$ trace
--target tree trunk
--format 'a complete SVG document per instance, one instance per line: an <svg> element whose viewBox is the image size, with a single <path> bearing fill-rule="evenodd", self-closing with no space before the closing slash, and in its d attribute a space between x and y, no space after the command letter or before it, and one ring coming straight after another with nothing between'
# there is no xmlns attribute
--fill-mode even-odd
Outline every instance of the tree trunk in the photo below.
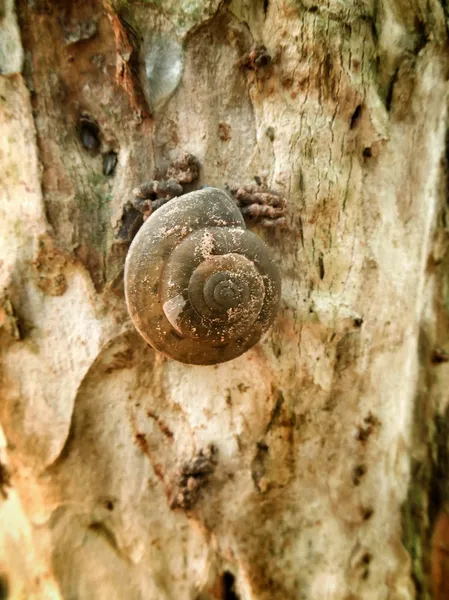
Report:
<svg viewBox="0 0 449 600"><path fill-rule="evenodd" d="M0 229L1 289L0 598L231 600L392 600L449 598L449 517L447 513L449 408L448 97L449 54L446 0L192 0L116 1L1 0L0 5ZM123 289L123 265L130 241L130 203L133 187L162 173L186 151L200 160L200 177L191 188L262 184L288 199L287 229L254 227L274 254L282 275L282 303L273 327L260 343L234 361L207 367L181 364L156 352L137 334L128 315ZM186 478L201 458L210 461L206 478L194 472L195 494Z"/></svg>

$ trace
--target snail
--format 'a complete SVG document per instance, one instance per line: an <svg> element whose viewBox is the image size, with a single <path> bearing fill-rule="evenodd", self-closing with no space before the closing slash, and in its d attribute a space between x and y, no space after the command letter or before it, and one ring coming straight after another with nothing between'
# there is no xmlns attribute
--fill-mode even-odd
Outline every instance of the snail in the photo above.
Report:
<svg viewBox="0 0 449 600"><path fill-rule="evenodd" d="M127 307L133 323L137 330L150 345L167 356L184 363L202 365L216 364L236 358L252 347L271 326L279 305L281 289L280 274L264 242L255 234L247 230L240 210L224 191L214 188L205 188L173 199L150 215L134 238L127 255L125 266L125 292Z"/></svg>

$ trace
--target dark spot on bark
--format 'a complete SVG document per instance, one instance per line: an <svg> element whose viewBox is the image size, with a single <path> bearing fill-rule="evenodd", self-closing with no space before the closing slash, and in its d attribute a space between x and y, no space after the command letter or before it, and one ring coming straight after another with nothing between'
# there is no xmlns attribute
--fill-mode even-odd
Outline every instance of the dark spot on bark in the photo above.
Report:
<svg viewBox="0 0 449 600"><path fill-rule="evenodd" d="M99 149L100 143L99 135L100 133L100 129L96 121L91 118L87 116L82 116L79 121L78 130L79 128L79 135L81 142L86 150L94 152Z"/></svg>
<svg viewBox="0 0 449 600"><path fill-rule="evenodd" d="M391 111L393 96L394 87L398 77L399 69L397 68L394 73L389 83L388 88L386 93L385 104L387 111L389 112Z"/></svg>
<svg viewBox="0 0 449 600"><path fill-rule="evenodd" d="M416 41L415 49L414 47L415 54L418 54L427 44L429 40L429 36L427 30L425 22L421 21L418 17L415 17Z"/></svg>
<svg viewBox="0 0 449 600"><path fill-rule="evenodd" d="M5 600L9 597L9 593L10 589L8 579L4 574L0 575L0 600Z"/></svg>
<svg viewBox="0 0 449 600"><path fill-rule="evenodd" d="M17 310L13 305L10 299L6 296L0 304L0 331L5 331L9 336L18 341L24 339L26 332L26 327L24 327L24 320L18 315Z"/></svg>
<svg viewBox="0 0 449 600"><path fill-rule="evenodd" d="M235 578L233 574L229 571L225 571L222 578L223 586L223 600L239 600L239 596L237 594L235 590Z"/></svg>
<svg viewBox="0 0 449 600"><path fill-rule="evenodd" d="M369 565L372 559L372 555L370 553L366 552L367 553L364 553L361 560L362 564Z"/></svg>
<svg viewBox="0 0 449 600"><path fill-rule="evenodd" d="M91 523L88 527L89 531L94 533L97 535L113 548L118 553L118 544L115 536L112 530L111 530L102 522L96 521Z"/></svg>
<svg viewBox="0 0 449 600"><path fill-rule="evenodd" d="M271 57L269 54L265 53L258 57L255 61L255 66L258 68L263 68L269 66L271 63Z"/></svg>
<svg viewBox="0 0 449 600"><path fill-rule="evenodd" d="M355 318L353 322L354 322L354 326L358 328L362 326L364 321L363 322L363 318Z"/></svg>
<svg viewBox="0 0 449 600"><path fill-rule="evenodd" d="M113 174L115 170L117 163L117 153L113 151L109 151L111 152L106 153L103 158L103 173L104 175L109 176Z"/></svg>
<svg viewBox="0 0 449 600"><path fill-rule="evenodd" d="M362 464L356 466L353 470L352 479L353 484L356 486L360 485L362 479L366 473L367 471L366 465Z"/></svg>
<svg viewBox="0 0 449 600"><path fill-rule="evenodd" d="M230 140L231 138L231 127L229 124L222 122L223 123L219 123L218 129L219 133L219 137L221 141L226 142Z"/></svg>
<svg viewBox="0 0 449 600"><path fill-rule="evenodd" d="M445 363L449 361L449 355L447 351L446 351L442 348L438 348L434 349L431 355L431 362L434 364L438 364Z"/></svg>
<svg viewBox="0 0 449 600"><path fill-rule="evenodd" d="M358 124L360 120L362 113L362 106L359 104L355 109L351 117L350 124L350 128L351 130L355 128Z"/></svg>
<svg viewBox="0 0 449 600"><path fill-rule="evenodd" d="M268 11L269 5L269 0L263 0L263 9L265 17Z"/></svg>
<svg viewBox="0 0 449 600"><path fill-rule="evenodd" d="M324 264L324 260L323 255L320 255L318 259L319 265L319 271L320 279L323 280L325 273Z"/></svg>
<svg viewBox="0 0 449 600"><path fill-rule="evenodd" d="M252 461L251 466L251 475L257 491L262 492L261 481L265 474L265 459L269 452L269 448L267 444L263 441L257 443L256 448L257 448L256 453Z"/></svg>
<svg viewBox="0 0 449 600"><path fill-rule="evenodd" d="M368 521L372 516L374 513L374 509L370 508L372 507L367 507L362 510L362 517L364 521Z"/></svg>
<svg viewBox="0 0 449 600"><path fill-rule="evenodd" d="M446 183L446 202L449 206L449 127L446 132L445 143L445 163Z"/></svg>
<svg viewBox="0 0 449 600"><path fill-rule="evenodd" d="M367 417L364 418L363 425L359 425L356 439L362 443L366 442L371 435L381 424L377 417L370 412Z"/></svg>
<svg viewBox="0 0 449 600"><path fill-rule="evenodd" d="M371 147L365 147L362 154L364 158L371 158L372 156L372 151Z"/></svg>
<svg viewBox="0 0 449 600"><path fill-rule="evenodd" d="M148 445L145 434L143 433L138 433L135 435L135 439L137 444L143 453L148 453L149 448Z"/></svg>
<svg viewBox="0 0 449 600"><path fill-rule="evenodd" d="M167 438L172 439L174 435L173 433L168 426L157 414L152 411L148 410L147 412L147 416L155 421L161 431Z"/></svg>
<svg viewBox="0 0 449 600"><path fill-rule="evenodd" d="M372 429L371 428L367 428L359 427L356 440L363 442L367 441L368 438L372 431Z"/></svg>
<svg viewBox="0 0 449 600"><path fill-rule="evenodd" d="M332 84L333 78L333 64L332 57L328 51L324 57L322 65L323 69L323 81L327 84L330 90Z"/></svg>
<svg viewBox="0 0 449 600"><path fill-rule="evenodd" d="M275 136L275 132L273 126L272 128L271 126L267 128L265 132L267 136L270 140L270 141L274 141Z"/></svg>
<svg viewBox="0 0 449 600"><path fill-rule="evenodd" d="M107 509L107 510L112 511L114 508L114 503L110 500L106 502L105 505Z"/></svg>
<svg viewBox="0 0 449 600"><path fill-rule="evenodd" d="M354 330L344 335L337 343L335 358L336 359L335 368L336 373L340 374L347 369L353 367L358 360L360 355L360 331Z"/></svg>
<svg viewBox="0 0 449 600"><path fill-rule="evenodd" d="M279 418L284 402L284 398L282 392L278 390L277 398L273 409L271 414L270 419L265 431L266 435L276 423ZM264 444L263 444L267 449L268 451L268 447Z"/></svg>
<svg viewBox="0 0 449 600"><path fill-rule="evenodd" d="M8 496L7 488L11 487L11 476L9 471L4 464L0 462L0 493L5 500Z"/></svg>
<svg viewBox="0 0 449 600"><path fill-rule="evenodd" d="M298 222L298 229L300 237L302 247L304 248L304 234L302 218L299 215Z"/></svg>

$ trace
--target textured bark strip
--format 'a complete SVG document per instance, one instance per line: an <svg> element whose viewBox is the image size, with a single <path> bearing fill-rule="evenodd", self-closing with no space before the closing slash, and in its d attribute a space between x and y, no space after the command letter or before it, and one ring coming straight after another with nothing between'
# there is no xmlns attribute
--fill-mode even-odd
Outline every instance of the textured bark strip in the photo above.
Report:
<svg viewBox="0 0 449 600"><path fill-rule="evenodd" d="M448 7L436 0L231 0L97 1L20 0L0 5L0 396L0 595L25 598L250 600L444 600L447 588L448 510L448 252ZM130 324L123 295L123 266L128 247L143 219L131 202L133 190L144 182L160 180L190 154L199 160L199 177L182 183L184 192L206 186L232 190L266 189L287 200L287 228L255 228L274 254L282 275L282 306L268 335L246 354L226 364L206 367L187 366L165 358L147 346Z"/></svg>

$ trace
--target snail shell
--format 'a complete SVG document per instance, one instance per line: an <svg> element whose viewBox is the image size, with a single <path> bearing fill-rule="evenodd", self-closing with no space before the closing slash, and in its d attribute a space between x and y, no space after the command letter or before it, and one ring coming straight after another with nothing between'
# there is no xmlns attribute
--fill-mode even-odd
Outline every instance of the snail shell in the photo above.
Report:
<svg viewBox="0 0 449 600"><path fill-rule="evenodd" d="M210 365L230 360L241 355L255 344L272 323L279 304L281 288L279 272L263 241L253 233L247 230L241 213L232 200L221 189L205 188L172 200L153 213L145 222L134 239L127 255L125 269L125 289L127 306L134 325L147 342L157 350L178 361L191 364Z"/></svg>

